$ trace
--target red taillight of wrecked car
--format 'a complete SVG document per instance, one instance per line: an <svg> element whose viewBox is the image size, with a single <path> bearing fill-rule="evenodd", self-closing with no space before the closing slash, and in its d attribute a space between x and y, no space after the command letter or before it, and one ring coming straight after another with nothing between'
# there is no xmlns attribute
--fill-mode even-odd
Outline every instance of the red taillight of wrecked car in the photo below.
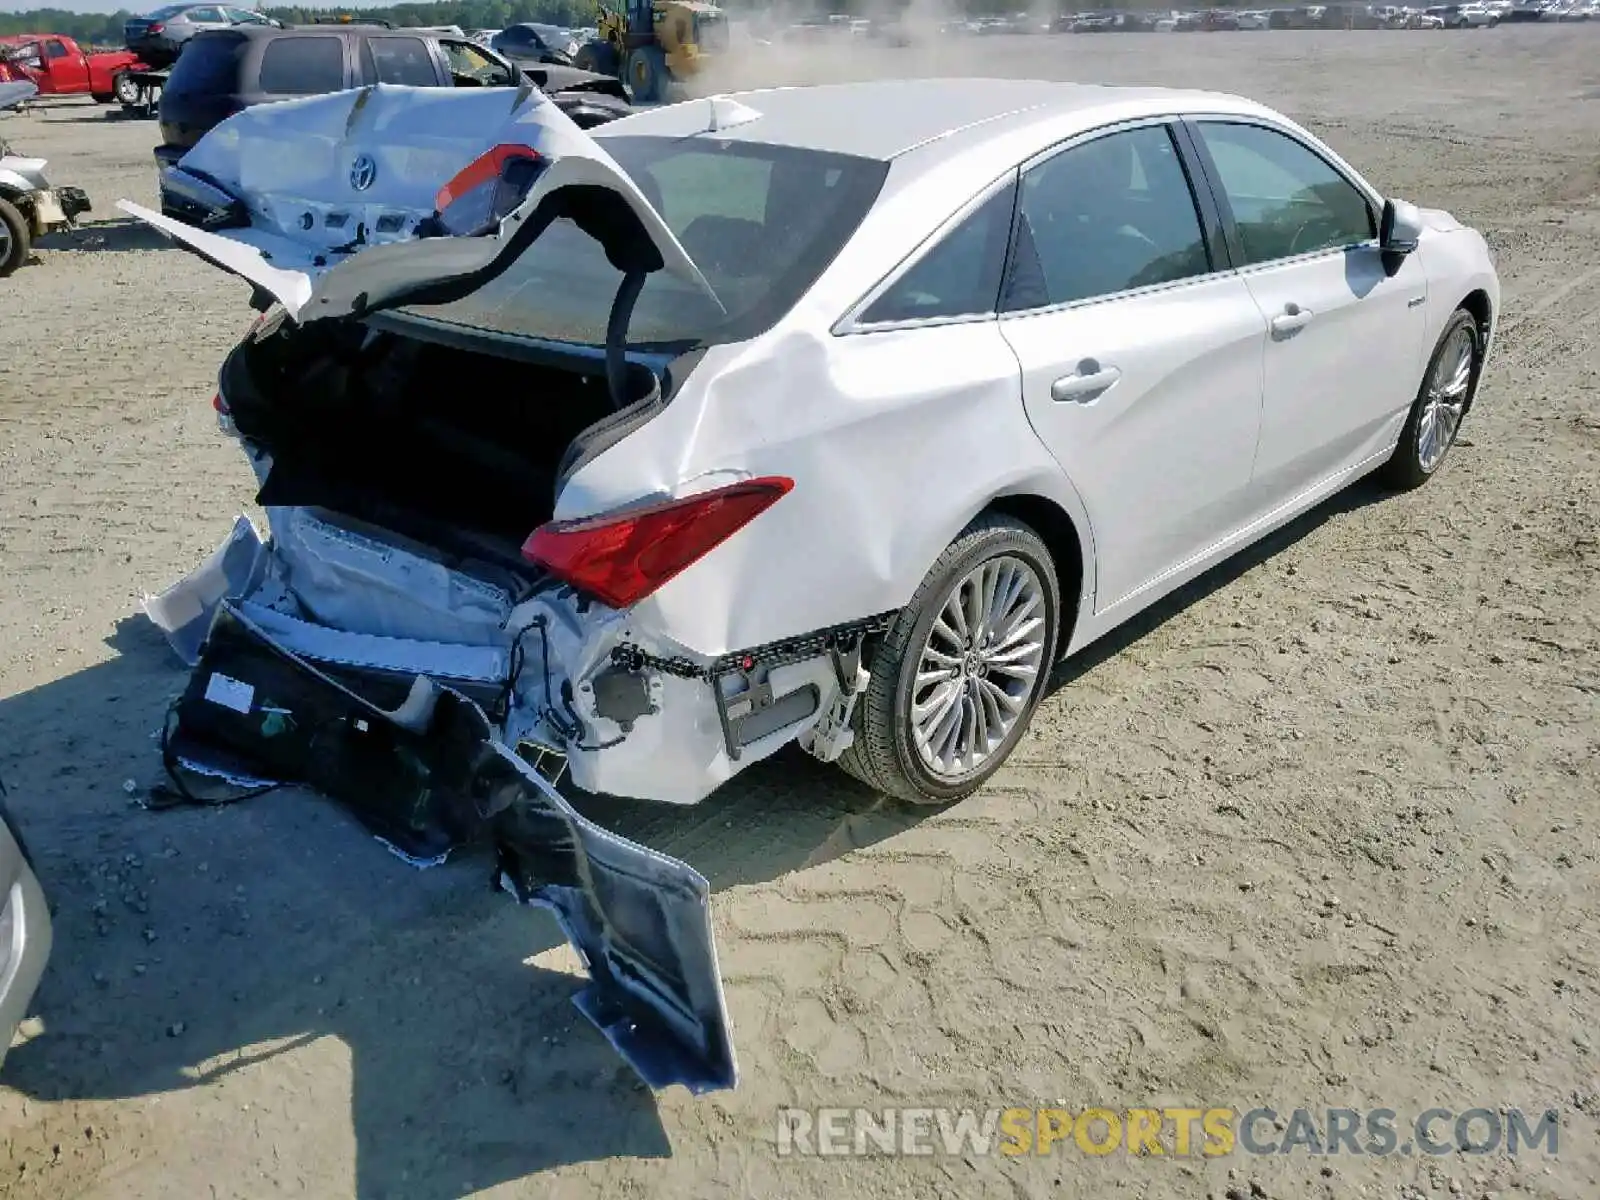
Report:
<svg viewBox="0 0 1600 1200"><path fill-rule="evenodd" d="M544 524L528 537L521 551L528 561L545 567L560 579L616 609L626 608L641 600L725 541L789 492L794 481L783 477L760 477L681 499L651 504L611 514Z"/></svg>
<svg viewBox="0 0 1600 1200"><path fill-rule="evenodd" d="M439 190L435 199L436 214L445 232L452 236L474 236L491 230L520 204L548 163L539 153L530 147L516 144L502 144L494 147L469 164Z"/></svg>

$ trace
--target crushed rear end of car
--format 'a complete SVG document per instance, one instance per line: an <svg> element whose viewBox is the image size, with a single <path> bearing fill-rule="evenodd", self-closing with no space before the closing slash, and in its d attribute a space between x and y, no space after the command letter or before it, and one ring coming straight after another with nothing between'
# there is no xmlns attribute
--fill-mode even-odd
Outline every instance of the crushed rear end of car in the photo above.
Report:
<svg viewBox="0 0 1600 1200"><path fill-rule="evenodd" d="M642 276L665 269L707 288L670 231L613 161L538 92L461 95L382 87L245 112L229 135L189 156L197 218L190 222L123 205L209 261L250 281L266 313L223 366L215 408L256 472L266 535L242 516L214 556L145 606L192 673L161 738L173 799L204 802L219 790L304 785L340 801L395 853L422 867L474 845L492 850L497 884L521 902L552 909L591 975L576 1003L651 1087L732 1088L738 1077L709 918L709 884L689 866L604 830L581 816L554 786L564 775L586 791L696 801L719 782L706 763L725 742L700 672L647 671L642 662L674 651L631 632L628 601L684 564L606 541L622 529L699 554L771 502L771 488L698 500L615 516L586 531L553 519L561 479L659 411L671 363L640 364L620 341ZM472 293L560 217L600 243L619 272L611 322L620 334L605 347L492 354L393 310ZM301 140L303 161L265 181L240 141L282 145L269 126L283 123ZM468 109L496 110L513 128L458 122ZM389 121L415 108L415 131Z"/></svg>

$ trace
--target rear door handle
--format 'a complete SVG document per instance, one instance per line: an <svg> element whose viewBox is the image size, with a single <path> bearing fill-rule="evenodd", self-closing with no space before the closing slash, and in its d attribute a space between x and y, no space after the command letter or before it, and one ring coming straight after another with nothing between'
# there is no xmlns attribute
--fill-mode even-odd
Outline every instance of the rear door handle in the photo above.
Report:
<svg viewBox="0 0 1600 1200"><path fill-rule="evenodd" d="M1307 325L1313 318L1314 313L1291 302L1285 305L1284 312L1272 318L1269 324L1274 337L1287 337Z"/></svg>
<svg viewBox="0 0 1600 1200"><path fill-rule="evenodd" d="M1057 402L1074 401L1081 403L1090 402L1106 391L1120 379L1120 370L1113 366L1102 367L1095 359L1085 359L1079 363L1075 372L1058 378L1052 383L1050 393L1052 400Z"/></svg>

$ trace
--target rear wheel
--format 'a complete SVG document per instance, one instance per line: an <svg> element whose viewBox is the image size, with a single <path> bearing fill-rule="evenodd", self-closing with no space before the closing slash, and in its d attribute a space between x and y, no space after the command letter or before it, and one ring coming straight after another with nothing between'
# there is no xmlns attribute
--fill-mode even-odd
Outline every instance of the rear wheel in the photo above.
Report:
<svg viewBox="0 0 1600 1200"><path fill-rule="evenodd" d="M845 770L879 791L919 804L947 804L973 793L1003 764L1024 732L1042 696L1055 653L1060 606L1057 578L1048 550L1034 531L1009 517L990 516L977 519L945 550L872 657L871 681L856 710L855 741L838 761Z"/></svg>
<svg viewBox="0 0 1600 1200"><path fill-rule="evenodd" d="M127 73L119 73L113 78L114 100L125 107L132 107L138 105L140 98L140 87Z"/></svg>
<svg viewBox="0 0 1600 1200"><path fill-rule="evenodd" d="M0 278L9 276L27 259L30 247L30 232L27 220L19 209L8 200L0 198Z"/></svg>
<svg viewBox="0 0 1600 1200"><path fill-rule="evenodd" d="M668 72L665 55L658 46L640 46L633 51L628 60L628 84L635 103L649 103L659 101L664 96L668 80Z"/></svg>
<svg viewBox="0 0 1600 1200"><path fill-rule="evenodd" d="M584 44L574 57L574 66L580 69L615 77L619 76L620 70L619 56L615 48L608 41L594 40Z"/></svg>
<svg viewBox="0 0 1600 1200"><path fill-rule="evenodd" d="M1433 353L1418 394L1391 459L1382 468L1382 478L1392 486L1404 489L1419 487L1436 473L1455 441L1476 387L1484 342L1475 317L1464 308L1455 310L1445 327Z"/></svg>

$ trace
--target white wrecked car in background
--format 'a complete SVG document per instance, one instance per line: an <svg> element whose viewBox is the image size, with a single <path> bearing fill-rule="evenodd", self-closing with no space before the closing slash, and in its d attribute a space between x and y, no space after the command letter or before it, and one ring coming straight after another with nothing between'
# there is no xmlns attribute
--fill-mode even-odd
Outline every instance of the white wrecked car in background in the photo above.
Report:
<svg viewBox="0 0 1600 1200"><path fill-rule="evenodd" d="M207 230L126 206L277 301L221 369L217 406L259 475L271 540L243 525L213 563L148 606L183 654L218 656L219 628L401 713L442 684L472 704L499 759L563 761L581 789L688 804L791 741L912 802L947 802L975 791L1015 748L1055 662L1370 470L1412 487L1437 471L1471 402L1498 312L1499 287L1482 238L1448 216L1384 198L1321 142L1275 112L1235 96L1017 81L938 79L779 89L664 106L583 134L537 97L380 89L253 109L220 127L182 161L216 189ZM238 776L307 778L315 745L275 758L280 721L200 737L206 711L249 706L253 684L215 660L198 671L177 751L195 763L225 740ZM344 763L316 768L323 790L353 792ZM408 754L436 757L425 723ZM365 771L395 770L386 751L361 760Z"/></svg>

